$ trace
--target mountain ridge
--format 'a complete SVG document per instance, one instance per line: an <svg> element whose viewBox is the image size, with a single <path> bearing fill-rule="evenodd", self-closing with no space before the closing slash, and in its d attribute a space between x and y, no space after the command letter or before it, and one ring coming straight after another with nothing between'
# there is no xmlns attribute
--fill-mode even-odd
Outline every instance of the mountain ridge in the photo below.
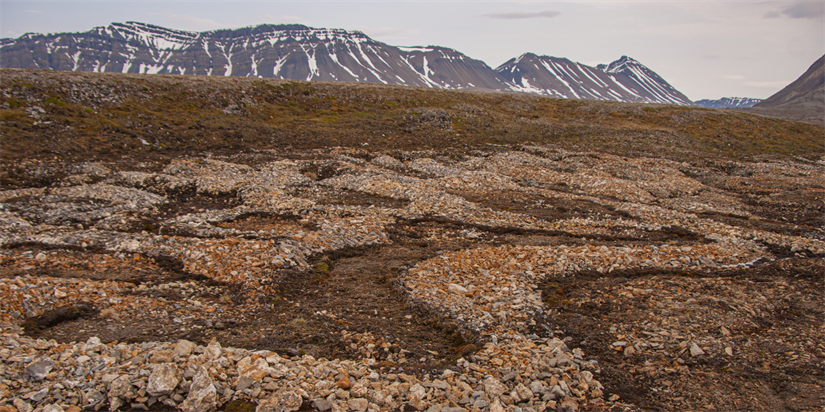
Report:
<svg viewBox="0 0 825 412"><path fill-rule="evenodd" d="M812 123L825 126L825 54L818 59L797 79L773 95L750 108L740 109L751 113L797 121Z"/></svg>
<svg viewBox="0 0 825 412"><path fill-rule="evenodd" d="M632 58L624 56L613 62L592 67L568 59L527 53L507 61L495 69L454 49L440 46L393 46L373 39L361 31L341 29L315 28L300 24L268 24L198 32L173 29L146 23L129 21L96 27L84 32L28 33L15 39L0 39L0 67L80 71L155 74L184 74L274 78L311 81L333 81L366 82L423 87L529 93L568 99L591 99L638 103L657 103L689 105L695 104L654 71Z"/></svg>
<svg viewBox="0 0 825 412"><path fill-rule="evenodd" d="M698 100L694 102L697 105L708 108L736 108L751 107L763 100L761 99L742 97L724 97L719 99L706 99Z"/></svg>

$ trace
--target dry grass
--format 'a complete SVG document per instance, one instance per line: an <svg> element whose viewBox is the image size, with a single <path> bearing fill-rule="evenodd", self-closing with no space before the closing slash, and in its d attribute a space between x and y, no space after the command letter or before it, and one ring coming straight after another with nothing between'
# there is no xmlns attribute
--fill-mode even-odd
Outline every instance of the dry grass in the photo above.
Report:
<svg viewBox="0 0 825 412"><path fill-rule="evenodd" d="M664 105L625 104L599 101L550 99L530 95L450 91L370 84L295 82L291 81L193 76L101 74L2 69L0 75L1 104L7 103L9 108L0 111L3 162L32 158L70 160L116 160L128 155L134 158L177 156L190 151L242 151L322 148L337 146L364 147L371 151L390 151L396 149L459 149L488 145L518 145L531 142L626 155L649 155L678 158L725 157L743 160L775 156L821 157L823 150L823 128L814 125L759 117L739 112ZM450 127L426 121L420 111L443 109L452 120ZM38 120L29 115L35 106L47 112Z"/></svg>

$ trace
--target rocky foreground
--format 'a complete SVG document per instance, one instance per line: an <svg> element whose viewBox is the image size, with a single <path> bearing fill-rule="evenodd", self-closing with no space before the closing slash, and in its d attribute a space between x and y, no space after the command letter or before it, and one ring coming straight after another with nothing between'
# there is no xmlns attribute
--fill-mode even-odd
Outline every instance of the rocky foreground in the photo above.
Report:
<svg viewBox="0 0 825 412"><path fill-rule="evenodd" d="M45 412L90 410L423 411L786 410L822 410L824 355L823 302L825 164L799 158L746 163L724 160L678 161L559 150L546 146L490 147L460 153L432 151L373 152L355 149L255 153L230 156L194 155L163 162L66 163L24 160L17 165L21 181L39 182L0 192L0 360L0 411Z"/></svg>

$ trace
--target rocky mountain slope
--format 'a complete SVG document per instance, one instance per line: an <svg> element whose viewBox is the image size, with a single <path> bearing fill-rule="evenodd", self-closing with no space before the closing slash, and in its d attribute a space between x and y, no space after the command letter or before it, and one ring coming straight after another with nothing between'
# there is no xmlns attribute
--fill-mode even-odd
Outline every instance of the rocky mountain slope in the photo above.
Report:
<svg viewBox="0 0 825 412"><path fill-rule="evenodd" d="M751 107L760 102L761 99L738 97L724 97L720 99L707 99L699 100L694 102L696 105L708 108L734 108Z"/></svg>
<svg viewBox="0 0 825 412"><path fill-rule="evenodd" d="M399 48L373 40L361 32L336 29L315 29L300 25L262 25L240 29L199 32L178 31L141 23L116 23L81 33L31 34L14 40L6 39L0 45L0 66L5 67L102 72L165 74L186 74L275 78L314 81L365 82L443 88L507 89L507 85L487 65L448 48L436 47Z"/></svg>
<svg viewBox="0 0 825 412"><path fill-rule="evenodd" d="M0 360L0 410L45 412L93 410L389 411L490 412L691 410L820 411L823 403L825 277L825 180L821 127L730 111L667 105L552 99L535 95L473 92L365 84L214 77L4 70L0 70Z"/></svg>
<svg viewBox="0 0 825 412"><path fill-rule="evenodd" d="M822 94L825 89L825 54L815 62L796 80L775 94L756 105L756 107L768 108L773 107L789 107L815 101L822 102Z"/></svg>
<svg viewBox="0 0 825 412"><path fill-rule="evenodd" d="M562 59L527 54L507 62L496 70L455 50L437 46L419 47L396 47L373 40L361 32L336 29L316 29L300 25L262 25L240 29L199 32L178 31L141 23L117 23L80 33L28 34L17 39L0 39L0 67L101 72L259 77L312 81L364 82L452 89L473 89L535 93L554 97L690 105L691 101L650 69L625 56L613 63L595 68Z"/></svg>
<svg viewBox="0 0 825 412"><path fill-rule="evenodd" d="M608 100L641 103L659 103L691 105L691 101L654 72L634 59L624 56L608 65L600 65L594 68L562 58L543 56L528 53L504 63L495 70L515 86L515 90L554 97L567 98Z"/></svg>
<svg viewBox="0 0 825 412"><path fill-rule="evenodd" d="M825 54L813 64L796 80L775 94L746 110L750 112L798 121L802 121L825 125Z"/></svg>

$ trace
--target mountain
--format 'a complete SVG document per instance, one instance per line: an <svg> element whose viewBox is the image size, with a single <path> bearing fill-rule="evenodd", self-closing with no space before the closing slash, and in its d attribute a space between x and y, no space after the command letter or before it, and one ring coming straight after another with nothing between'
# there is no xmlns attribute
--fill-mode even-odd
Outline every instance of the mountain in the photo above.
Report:
<svg viewBox="0 0 825 412"><path fill-rule="evenodd" d="M807 102L811 102L822 103L823 91L825 88L825 54L815 62L795 81L773 95L756 105L756 107L765 108L777 108L781 107L788 108L792 106L803 105Z"/></svg>
<svg viewBox="0 0 825 412"><path fill-rule="evenodd" d="M399 48L375 41L361 32L338 29L316 29L301 25L262 25L240 29L199 32L179 31L137 22L115 23L80 33L28 34L16 39L3 39L0 43L0 67L102 72L216 75L275 78L300 80L365 82L446 88L507 90L508 86L487 64L451 49L440 47Z"/></svg>
<svg viewBox="0 0 825 412"><path fill-rule="evenodd" d="M300 25L261 25L253 27L197 32L174 30L139 22L115 23L80 33L27 34L16 39L0 39L0 67L78 71L154 74L183 74L256 77L314 81L366 82L450 89L468 89L534 93L563 98L594 99L631 102L691 105L691 101L654 72L637 61L625 56L614 62L594 68L564 59L528 53L507 62L494 70L482 61L473 59L453 49L438 46L416 47L397 47L373 40L362 32L339 29L318 29Z"/></svg>
<svg viewBox="0 0 825 412"><path fill-rule="evenodd" d="M825 126L825 54L815 62L795 81L773 95L750 108L742 109L748 112L791 120L813 123Z"/></svg>
<svg viewBox="0 0 825 412"><path fill-rule="evenodd" d="M499 66L496 71L514 85L514 90L536 93L554 97L594 99L644 103L664 103L686 105L692 105L691 101L657 74L634 59L624 56L608 65L600 65L595 68L562 58L526 53Z"/></svg>
<svg viewBox="0 0 825 412"><path fill-rule="evenodd" d="M697 105L708 108L734 108L751 107L763 100L759 99L740 97L724 97L716 100L706 99L700 100L693 102Z"/></svg>

